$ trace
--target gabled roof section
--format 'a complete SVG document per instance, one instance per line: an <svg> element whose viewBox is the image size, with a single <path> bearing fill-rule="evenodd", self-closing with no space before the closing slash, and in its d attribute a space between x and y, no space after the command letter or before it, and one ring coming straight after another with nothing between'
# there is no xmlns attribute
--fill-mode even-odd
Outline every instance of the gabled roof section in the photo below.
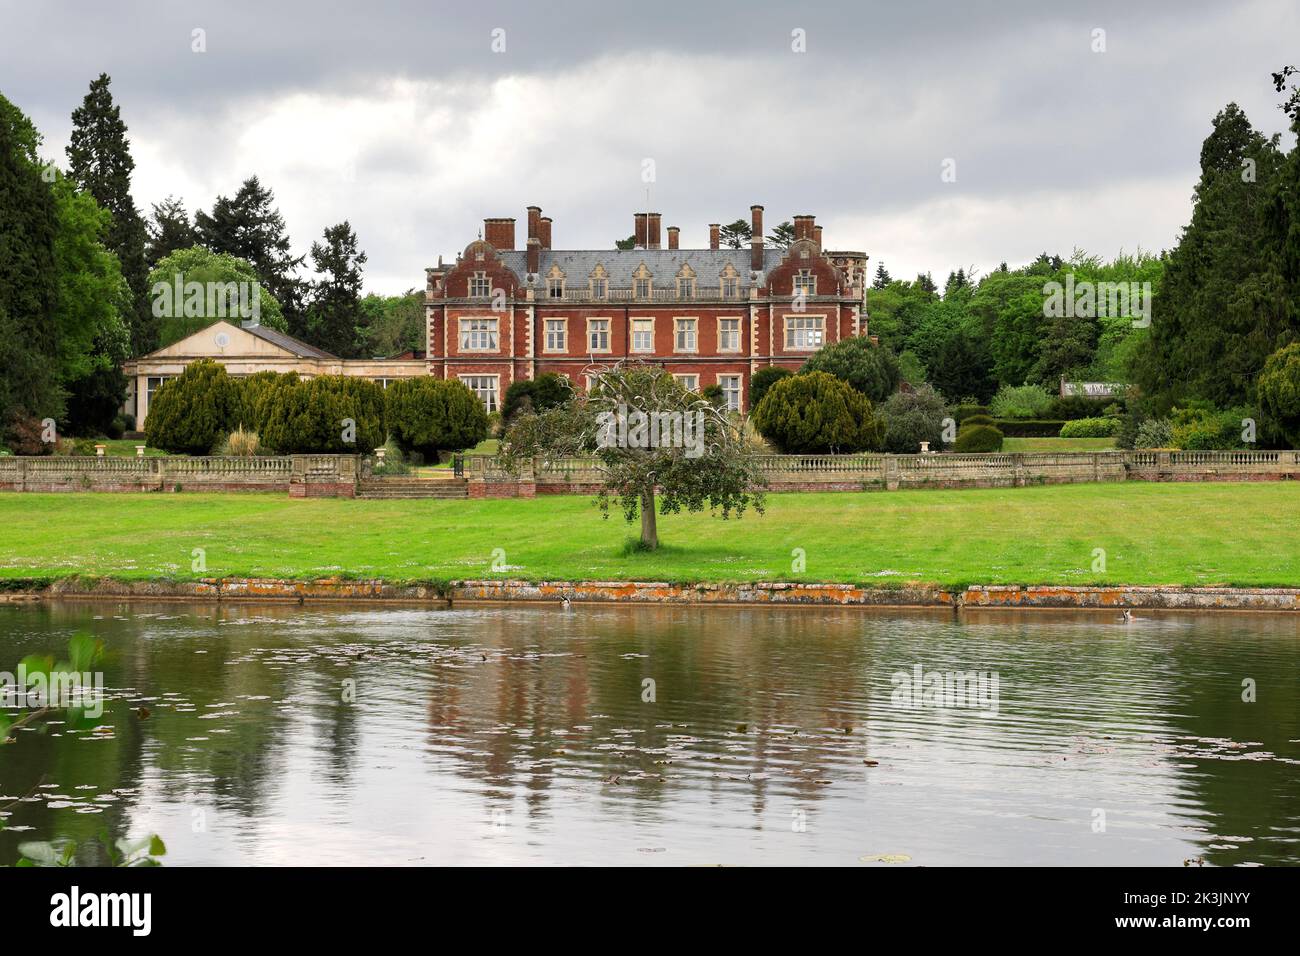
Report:
<svg viewBox="0 0 1300 956"><path fill-rule="evenodd" d="M261 326L250 326L225 320L218 320L140 358L219 357L247 357L268 356L268 348L298 358L318 359L338 361L338 357L279 331Z"/></svg>
<svg viewBox="0 0 1300 956"><path fill-rule="evenodd" d="M339 357L318 348L277 330L262 326L245 326L241 324L243 330L285 350L301 358L317 358L337 361Z"/></svg>

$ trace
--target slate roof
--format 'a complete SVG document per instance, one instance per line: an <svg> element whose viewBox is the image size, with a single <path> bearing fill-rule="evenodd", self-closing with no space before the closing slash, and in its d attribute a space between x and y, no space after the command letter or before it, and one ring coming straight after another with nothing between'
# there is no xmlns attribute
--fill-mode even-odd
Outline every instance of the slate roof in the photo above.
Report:
<svg viewBox="0 0 1300 956"><path fill-rule="evenodd" d="M558 265L568 282L585 282L598 264L604 265L611 288L632 288L633 275L643 261L658 285L676 277L685 262L695 273L699 287L717 286L720 275L728 263L733 266L740 279L741 289L748 289L751 285L751 252L749 248L736 249L667 249L541 250L539 262L539 277L545 279L553 265ZM527 260L525 250L497 251L497 257L523 280L527 281ZM779 265L785 252L765 245L763 253L763 268L757 283L762 286L767 272Z"/></svg>
<svg viewBox="0 0 1300 956"><path fill-rule="evenodd" d="M245 331L272 344L284 349L301 358L313 358L329 360L339 360L339 357L310 345L287 334L274 329L258 325L254 326L241 323L241 328Z"/></svg>

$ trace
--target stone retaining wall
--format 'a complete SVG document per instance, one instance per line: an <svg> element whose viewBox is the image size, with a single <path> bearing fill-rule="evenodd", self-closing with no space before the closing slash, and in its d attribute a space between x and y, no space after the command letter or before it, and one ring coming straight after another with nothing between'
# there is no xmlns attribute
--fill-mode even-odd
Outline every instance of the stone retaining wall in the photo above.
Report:
<svg viewBox="0 0 1300 956"><path fill-rule="evenodd" d="M851 584L785 582L679 584L670 582L473 580L405 584L335 578L300 581L277 579L214 578L188 582L128 581L71 577L50 583L14 583L0 594L0 603L57 598L102 598L305 602L324 601L390 601L449 605L484 602L560 602L566 598L575 603L782 606L910 607L960 609L1093 609L1244 610L1300 612L1300 588L1246 588L1158 586L1055 586L981 585L957 590L922 584L891 587Z"/></svg>
<svg viewBox="0 0 1300 956"><path fill-rule="evenodd" d="M297 455L283 456L225 457L215 456L193 457L170 456L162 457L0 457L0 491L31 492L159 492L206 492L258 491L288 493L295 497L355 497L359 457L343 455Z"/></svg>

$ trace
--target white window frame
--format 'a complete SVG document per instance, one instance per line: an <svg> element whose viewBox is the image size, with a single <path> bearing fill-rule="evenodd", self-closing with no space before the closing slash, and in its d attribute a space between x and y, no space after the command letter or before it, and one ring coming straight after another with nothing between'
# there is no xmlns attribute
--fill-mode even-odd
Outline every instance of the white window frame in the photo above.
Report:
<svg viewBox="0 0 1300 956"><path fill-rule="evenodd" d="M547 298L554 299L563 299L565 295L565 279L562 277L549 277L547 280Z"/></svg>
<svg viewBox="0 0 1300 956"><path fill-rule="evenodd" d="M458 380L473 392L483 402L488 413L496 412L499 408L500 394L500 374L467 373L458 375ZM486 388L471 383L478 381L485 383L490 382L490 387Z"/></svg>
<svg viewBox="0 0 1300 956"><path fill-rule="evenodd" d="M488 277L486 272L478 271L473 274L469 282L468 289L468 294L470 298L491 298L492 294L491 279ZM485 291L477 291L485 286Z"/></svg>
<svg viewBox="0 0 1300 956"><path fill-rule="evenodd" d="M655 316L631 316L631 336L630 351L639 354L653 353L655 348ZM638 346L638 336L647 334L645 330L638 330L637 323L649 323L649 343L644 347Z"/></svg>
<svg viewBox="0 0 1300 956"><path fill-rule="evenodd" d="M673 373L673 378L679 382L690 391L697 393L699 392L699 377L698 373Z"/></svg>
<svg viewBox="0 0 1300 956"><path fill-rule="evenodd" d="M677 278L677 294L679 299L690 299L695 297L695 278L682 276Z"/></svg>
<svg viewBox="0 0 1300 956"><path fill-rule="evenodd" d="M723 353L738 353L742 351L743 329L743 318L739 316L719 316L717 322L717 334L718 352ZM735 322L735 342L734 346L724 345L724 322Z"/></svg>
<svg viewBox="0 0 1300 956"><path fill-rule="evenodd" d="M494 353L500 351L499 318L486 316L458 317L458 344L460 353ZM487 345L474 345L477 336L486 336ZM483 325L483 328L474 328L473 325Z"/></svg>
<svg viewBox="0 0 1300 956"><path fill-rule="evenodd" d="M789 315L784 317L784 350L789 351L815 351L825 345L825 315ZM797 344L800 337L806 337L807 344Z"/></svg>
<svg viewBox="0 0 1300 956"><path fill-rule="evenodd" d="M653 278L649 276L643 277L634 277L633 282L633 297L636 299L653 299ZM645 290L644 295L641 291L641 283L645 283Z"/></svg>
<svg viewBox="0 0 1300 956"><path fill-rule="evenodd" d="M674 328L673 349L674 353L681 353L694 354L699 352L699 322L698 317L674 317ZM683 347L681 343L683 334L689 332L689 346Z"/></svg>
<svg viewBox="0 0 1300 956"><path fill-rule="evenodd" d="M803 269L796 272L794 278L792 288L792 295L798 295L802 289L806 296L816 295L816 290L817 278L814 272L810 269Z"/></svg>
<svg viewBox="0 0 1300 956"><path fill-rule="evenodd" d="M722 276L720 279L720 297L726 299L740 298L740 278L737 276Z"/></svg>
<svg viewBox="0 0 1300 956"><path fill-rule="evenodd" d="M725 373L717 375L717 383L722 390L727 402L727 408L738 411L742 407L744 384L743 376L738 373ZM729 387L728 381L734 382L734 387Z"/></svg>
<svg viewBox="0 0 1300 956"><path fill-rule="evenodd" d="M564 353L568 351L567 337L568 333L568 317L564 318L545 318L543 328L544 332L543 353ZM552 335L559 335L560 344L556 346L552 344ZM558 333L551 328L552 322L559 325Z"/></svg>
<svg viewBox="0 0 1300 956"><path fill-rule="evenodd" d="M593 354L603 354L612 352L612 319L605 317L587 317L586 322L586 338L587 352ZM603 323L603 333L605 340L604 347L594 347L593 335L597 334L597 329L593 327L593 323Z"/></svg>
<svg viewBox="0 0 1300 956"><path fill-rule="evenodd" d="M608 278L604 276L599 276L590 278L590 294L592 298L603 300L608 297Z"/></svg>

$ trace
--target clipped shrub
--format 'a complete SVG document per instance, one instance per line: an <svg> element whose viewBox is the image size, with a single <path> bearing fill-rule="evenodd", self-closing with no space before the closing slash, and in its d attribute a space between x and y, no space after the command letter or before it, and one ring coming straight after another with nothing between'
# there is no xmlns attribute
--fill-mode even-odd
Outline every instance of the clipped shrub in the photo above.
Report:
<svg viewBox="0 0 1300 956"><path fill-rule="evenodd" d="M988 416L990 412L989 407L984 405L967 403L963 403L953 407L952 412L952 417L960 424L972 416L981 415Z"/></svg>
<svg viewBox="0 0 1300 956"><path fill-rule="evenodd" d="M150 403L145 430L148 445L171 453L197 455L205 455L239 424L242 416L242 388L237 380L231 377L223 366L209 359L202 359L189 364L180 376L165 382L157 389Z"/></svg>
<svg viewBox="0 0 1300 956"><path fill-rule="evenodd" d="M389 432L405 453L418 452L427 460L436 461L440 451L457 451L473 447L488 438L488 415L482 402L469 388L459 381L422 377L393 383L385 393L386 415Z"/></svg>
<svg viewBox="0 0 1300 956"><path fill-rule="evenodd" d="M1077 395L1071 395L1054 398L1044 416L1051 419L1072 420L1102 417L1123 414L1123 401L1112 396L1093 398Z"/></svg>
<svg viewBox="0 0 1300 956"><path fill-rule="evenodd" d="M995 418L992 424L1006 436L1013 437L1058 437L1065 422L1058 420L1006 419Z"/></svg>
<svg viewBox="0 0 1300 956"><path fill-rule="evenodd" d="M568 377L554 373L545 373L532 380L522 380L512 383L506 390L501 409L501 424L507 427L518 412L527 409L539 412L548 408L557 407L570 401L573 397L573 390Z"/></svg>
<svg viewBox="0 0 1300 956"><path fill-rule="evenodd" d="M282 388L296 384L299 380L296 372L279 373L272 371L263 371L239 379L242 391L242 404L240 423L243 427L259 433L263 431L277 392Z"/></svg>
<svg viewBox="0 0 1300 956"><path fill-rule="evenodd" d="M790 369L777 366L768 366L760 369L752 375L750 383L750 409L756 409L771 386L777 382L794 374Z"/></svg>
<svg viewBox="0 0 1300 956"><path fill-rule="evenodd" d="M1061 438L1105 438L1114 437L1119 430L1121 423L1120 418L1104 417L1095 417L1091 418L1082 418L1066 421L1062 426L1059 433Z"/></svg>
<svg viewBox="0 0 1300 956"><path fill-rule="evenodd" d="M825 372L811 372L783 378L769 388L753 414L754 424L759 433L782 453L794 454L849 453L879 448L880 436L870 400L847 383Z"/></svg>
<svg viewBox="0 0 1300 956"><path fill-rule="evenodd" d="M1169 448L1173 446L1173 424L1168 418L1150 418L1141 422L1137 427L1133 447L1139 449L1162 448Z"/></svg>
<svg viewBox="0 0 1300 956"><path fill-rule="evenodd" d="M385 439L384 390L376 383L367 379L338 376L322 376L285 385L273 390L260 439L269 448L280 454L368 454Z"/></svg>
<svg viewBox="0 0 1300 956"><path fill-rule="evenodd" d="M990 412L996 419L1041 419L1046 418L1053 403L1053 396L1042 386L1029 384L1021 386L1003 385L990 401Z"/></svg>
<svg viewBox="0 0 1300 956"><path fill-rule="evenodd" d="M1003 433L995 427L988 425L973 425L960 428L957 437L954 449L957 453L989 453L1001 451L1003 442Z"/></svg>
<svg viewBox="0 0 1300 956"><path fill-rule="evenodd" d="M995 421L991 416L984 414L975 414L959 420L959 425L994 425Z"/></svg>
<svg viewBox="0 0 1300 956"><path fill-rule="evenodd" d="M931 386L924 384L910 391L894 393L877 408L876 417L883 450L901 454L919 453L921 442L929 442L931 451L942 450L944 422L949 416L941 395Z"/></svg>
<svg viewBox="0 0 1300 956"><path fill-rule="evenodd" d="M800 370L800 374L815 372L826 372L844 381L876 403L882 402L897 390L901 377L898 359L888 347L877 345L865 337L850 337L825 346L809 357Z"/></svg>

